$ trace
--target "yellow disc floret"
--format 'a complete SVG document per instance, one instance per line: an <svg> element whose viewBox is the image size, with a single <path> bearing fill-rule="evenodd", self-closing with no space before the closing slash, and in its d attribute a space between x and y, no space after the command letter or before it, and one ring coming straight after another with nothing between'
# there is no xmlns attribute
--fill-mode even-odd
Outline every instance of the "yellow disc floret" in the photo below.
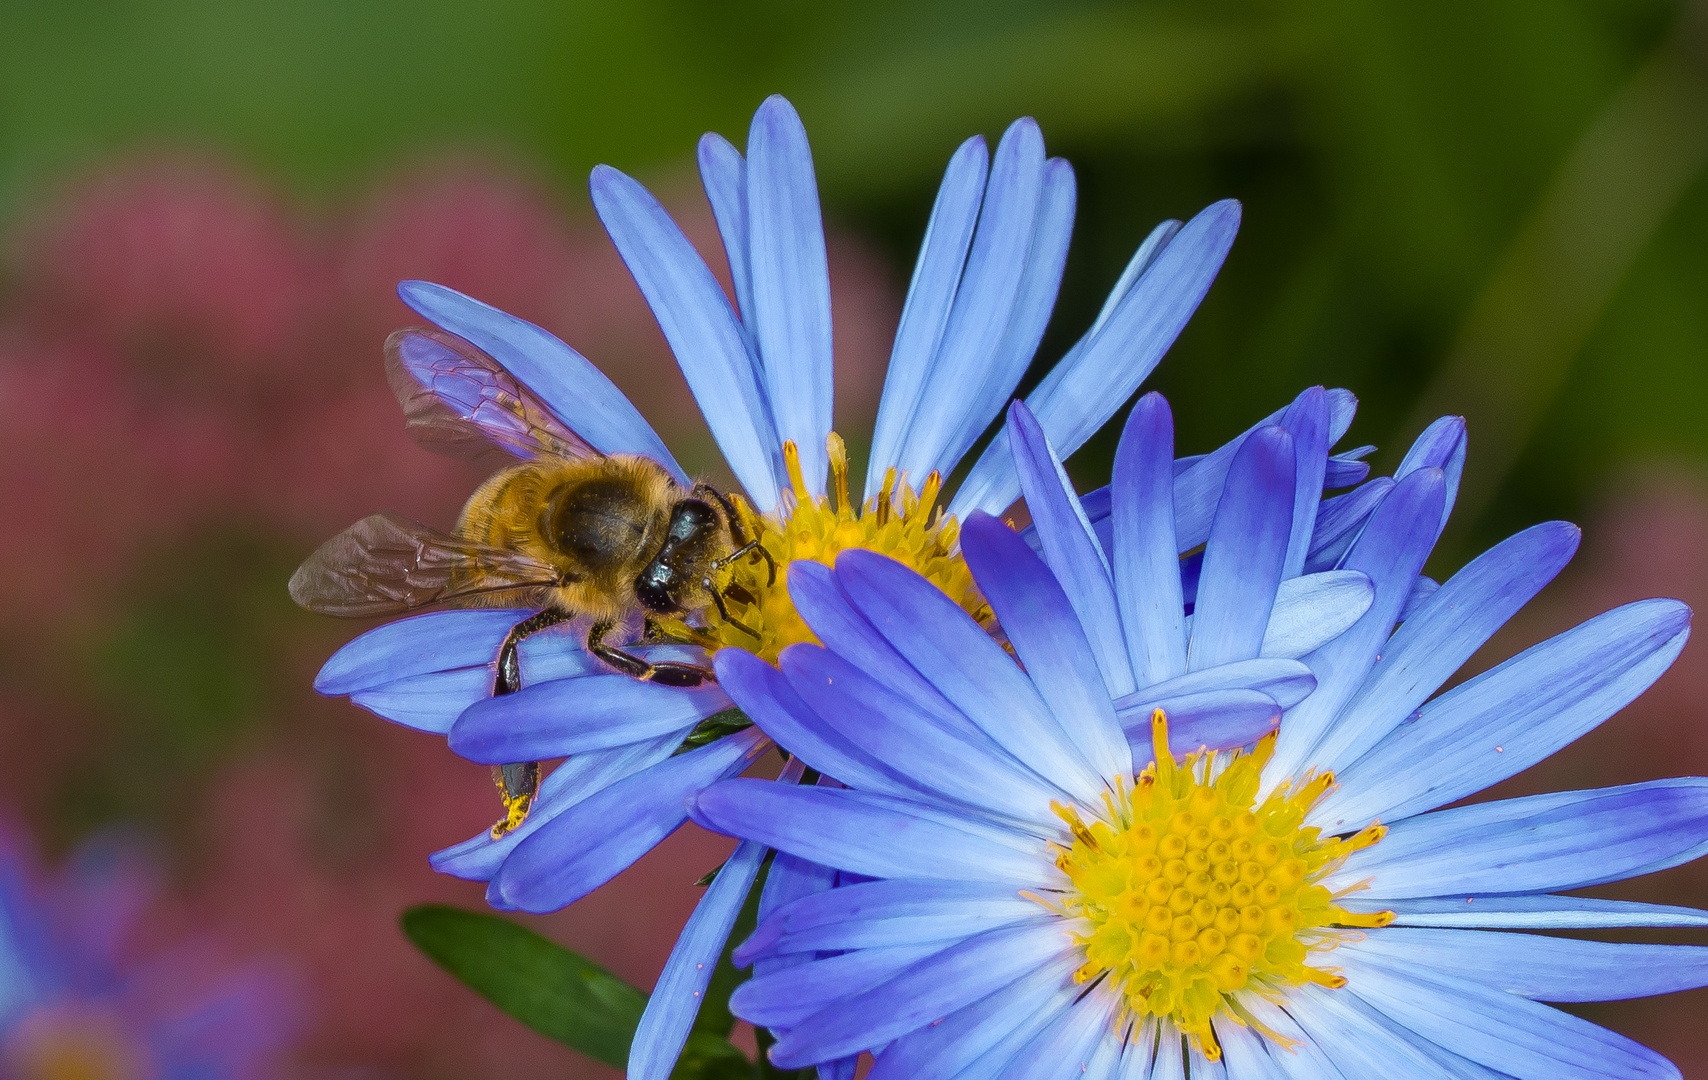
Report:
<svg viewBox="0 0 1708 1080"><path fill-rule="evenodd" d="M787 587L787 568L793 560L809 559L831 566L841 550L868 549L895 559L931 581L979 622L988 623L992 614L973 581L958 548L958 522L937 505L943 478L933 471L918 490L899 480L895 469L888 470L881 493L858 507L849 496L847 451L841 438L833 433L828 438L831 490L827 496L813 496L805 482L794 442L785 443L784 450L792 488L776 513L759 515L744 502L736 503L747 535L756 536L772 558L744 559L729 567L729 578L720 584L728 620L713 608L702 612L699 626L673 620L662 624L667 633L712 650L737 645L773 663L782 649L791 644L818 640L794 609Z"/></svg>
<svg viewBox="0 0 1708 1080"><path fill-rule="evenodd" d="M1346 982L1338 972L1312 963L1347 934L1391 923L1393 913L1358 914L1346 911L1319 881L1354 851L1378 842L1386 830L1377 824L1345 838L1325 837L1302 820L1333 783L1332 775L1307 776L1296 790L1285 783L1258 804L1260 773L1273 751L1274 735L1267 736L1250 752L1190 754L1178 765L1168 750L1166 716L1157 709L1152 722L1155 763L1105 801L1104 812L1088 826L1075 808L1054 804L1074 836L1071 846L1057 845L1057 865L1073 882L1060 913L1082 921L1076 936L1086 955L1076 980L1112 979L1130 1013L1170 1020L1214 1061L1220 1054L1211 1019L1249 1024L1279 1042L1238 1003L1244 991L1280 1000L1288 988L1311 982L1335 989Z"/></svg>

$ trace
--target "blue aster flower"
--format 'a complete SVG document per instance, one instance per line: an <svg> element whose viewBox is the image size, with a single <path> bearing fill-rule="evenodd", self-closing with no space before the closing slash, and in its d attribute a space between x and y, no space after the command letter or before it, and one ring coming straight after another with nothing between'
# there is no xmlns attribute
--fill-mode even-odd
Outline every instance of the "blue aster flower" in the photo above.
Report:
<svg viewBox="0 0 1708 1080"><path fill-rule="evenodd" d="M1647 688L1675 659L1689 634L1690 609L1664 598L1625 604L1439 694L1441 685L1572 557L1580 534L1563 521L1534 526L1485 552L1398 619L1450 508L1456 421L1428 431L1336 563L1367 578L1372 602L1348 629L1304 655L1316 689L1250 748L1180 752L1165 707L1126 727L1105 674L1120 644L1136 680L1167 680L1183 664L1237 663L1275 622L1268 598L1297 559L1296 536L1251 510L1295 501L1279 427L1247 436L1217 509L1190 626L1176 616L1164 500L1143 497L1170 460L1165 407L1149 397L1127 423L1112 491L1114 611L1100 643L1087 620L1088 544L1053 571L1001 522L975 513L965 523L962 549L1020 664L909 570L870 553L844 552L833 571L808 571L815 597L801 609L824 643L786 650L780 671L729 650L716 658L726 691L818 768L848 783L849 791L725 780L696 797L699 822L820 868L820 886L772 909L737 957L762 963L730 1001L735 1013L778 1034L773 1063L842 1071L857 1052L874 1051L873 1079L1123 1077L1508 1077L1533 1079L1679 1076L1669 1062L1636 1043L1541 1003L1625 999L1708 984L1708 949L1557 938L1534 930L1708 925L1708 912L1561 894L1678 865L1708 852L1708 779L1684 778L1443 808L1523 770L1597 726ZM1039 519L1043 531L1083 537L1085 522ZM1036 433L1020 422L1009 433L1022 455Z"/></svg>
<svg viewBox="0 0 1708 1080"><path fill-rule="evenodd" d="M635 180L604 166L591 179L594 206L649 303L746 498L737 506L776 564L832 560L841 549L874 549L909 564L974 619L992 619L959 553L957 521L969 512L1002 510L1019 495L1021 481L1003 435L978 460L943 512L942 484L1011 395L1034 354L1055 300L1072 220L1075 184L1067 162L1046 157L1037 124L1026 118L1010 126L992 156L976 136L957 149L943 178L895 338L862 495L852 497L846 451L832 430L829 288L812 162L801 121L785 100L772 97L756 112L745 156L715 134L700 142L700 168L733 276L736 304L655 199ZM519 646L520 692L494 696L494 662L502 642L530 610L458 609L405 618L357 638L328 661L315 685L405 725L446 736L457 753L490 765L568 758L541 781L528 812L432 856L437 870L489 883L488 901L499 908L554 911L606 882L684 822L688 796L742 770L772 745L763 723L690 749L684 740L732 705L721 686L668 687L617 674L564 632L534 634ZM391 374L416 434L525 458L545 454L647 456L685 486L689 479L638 412L589 361L546 331L438 285L405 281L399 295L434 328L400 332L387 347ZM1140 246L1091 328L1026 400L1037 426L1064 455L1080 445L1133 393L1176 337L1208 288L1233 240L1240 209L1226 200L1185 223L1164 222ZM811 634L796 609L788 573L770 581L765 562L734 566L727 608L661 622L667 639L631 647L649 662L697 663L735 643L768 660ZM673 954L659 986L691 986L708 971L765 853L745 848L718 874ZM664 1075L687 1023L650 1012L637 1037L634 1076ZM1179 462L1181 495L1192 507L1214 502L1234 450ZM1314 413L1328 447L1348 430L1356 402L1344 391L1325 391ZM1364 479L1363 447L1326 460L1312 495ZM1180 544L1201 544L1209 516L1179 529ZM792 888L781 872L772 898Z"/></svg>
<svg viewBox="0 0 1708 1080"><path fill-rule="evenodd" d="M277 974L257 967L211 971L205 953L191 944L139 961L130 959L133 926L151 891L141 867L112 842L100 840L84 845L56 875L42 872L17 834L0 827L0 1073L8 1077L109 1077L133 1080L231 1080L268 1075L293 1029L295 1004Z"/></svg>
<svg viewBox="0 0 1708 1080"><path fill-rule="evenodd" d="M1341 486L1329 444L1338 437L1336 409L1350 411L1350 394L1313 387L1215 453L1177 463L1173 455L1172 414L1160 394L1145 395L1129 415L1112 485L1079 500L1047 436L1025 402L1012 404L1005 434L1034 524L1026 535L1063 583L1121 719L1148 748L1150 715L1159 707L1168 711L1177 751L1249 745L1316 689L1316 677L1305 659L1360 620L1376 600L1372 583L1361 566L1341 564L1349 545L1394 483L1383 477L1329 500L1320 498L1324 485ZM1463 461L1463 424L1450 417L1402 467L1402 474L1431 461L1456 475ZM1434 583L1422 578L1395 598L1404 606L1422 601Z"/></svg>

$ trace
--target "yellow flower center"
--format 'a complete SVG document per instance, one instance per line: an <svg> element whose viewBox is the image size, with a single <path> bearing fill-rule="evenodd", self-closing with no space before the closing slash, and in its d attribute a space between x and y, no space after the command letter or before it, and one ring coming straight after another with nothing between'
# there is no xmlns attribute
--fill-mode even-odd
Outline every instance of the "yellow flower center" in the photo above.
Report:
<svg viewBox="0 0 1708 1080"><path fill-rule="evenodd" d="M1311 982L1335 989L1346 984L1342 974L1309 963L1345 936L1392 922L1393 913L1355 914L1345 910L1319 881L1353 852L1378 842L1387 830L1376 823L1347 838L1324 838L1302 819L1333 783L1332 774L1308 775L1296 791L1286 783L1257 805L1260 772L1273 752L1274 735L1266 736L1251 753L1199 751L1177 764L1168 750L1166 717L1159 708L1152 719L1155 762L1105 801L1104 813L1088 826L1074 807L1052 806L1074 833L1071 847L1056 846L1057 864L1074 886L1058 910L1088 928L1075 936L1087 959L1075 976L1081 982L1110 977L1131 1014L1169 1019L1214 1061L1221 1055L1211 1024L1213 1017L1246 1024L1282 1044L1288 1041L1257 1022L1238 1000L1243 991L1280 1001L1287 989Z"/></svg>
<svg viewBox="0 0 1708 1080"><path fill-rule="evenodd" d="M979 622L988 624L992 613L973 581L958 548L958 522L937 505L943 478L934 471L917 491L888 470L881 493L857 507L849 497L847 448L834 432L828 438L831 490L828 496L811 495L801 472L798 450L792 440L783 446L792 489L776 513L759 515L742 499L735 502L748 535L757 537L771 557L739 560L726 569L727 579L720 584L727 617L713 606L700 613L700 626L673 619L660 624L665 633L715 651L732 646L743 648L772 663L788 644L818 641L794 608L787 586L787 568L793 560L808 559L830 566L841 551L859 548L887 555L927 578Z"/></svg>

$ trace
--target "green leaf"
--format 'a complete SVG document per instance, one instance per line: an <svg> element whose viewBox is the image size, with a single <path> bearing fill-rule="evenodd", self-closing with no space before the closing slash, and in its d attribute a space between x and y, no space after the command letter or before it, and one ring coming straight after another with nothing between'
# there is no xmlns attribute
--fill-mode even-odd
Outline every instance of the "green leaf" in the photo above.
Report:
<svg viewBox="0 0 1708 1080"><path fill-rule="evenodd" d="M406 910L399 921L404 933L423 953L503 1011L538 1032L618 1069L626 1064L630 1043L647 1001L645 994L591 961L501 917L439 905L423 905ZM700 1049L707 1063L720 1056L712 1050ZM719 1078L725 1073L702 1071L693 1075Z"/></svg>
<svg viewBox="0 0 1708 1080"><path fill-rule="evenodd" d="M732 707L708 717L691 730L680 745L673 752L673 756L682 754L706 745L752 726L752 721L740 709Z"/></svg>

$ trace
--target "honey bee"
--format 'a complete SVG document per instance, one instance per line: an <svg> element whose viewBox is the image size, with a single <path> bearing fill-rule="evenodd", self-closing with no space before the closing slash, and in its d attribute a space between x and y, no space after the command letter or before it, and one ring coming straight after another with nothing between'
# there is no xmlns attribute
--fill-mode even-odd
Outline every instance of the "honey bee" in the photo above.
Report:
<svg viewBox="0 0 1708 1080"><path fill-rule="evenodd" d="M714 677L707 667L672 661L654 663L606 639L640 615L648 639L658 637L655 616L677 616L714 604L728 621L724 595L738 591L725 567L744 557L771 559L736 502L705 483L682 484L651 457L600 453L564 424L496 360L459 337L432 328L397 331L386 342L386 372L417 442L482 461L495 448L521 459L499 470L474 491L449 534L389 512L368 516L320 546L291 577L289 595L306 609L336 616L359 617L403 613L430 605L533 607L539 610L510 629L495 656L494 696L521 690L518 644L529 635L572 619L587 618L586 650L619 672L664 685L690 688ZM539 783L537 761L494 766L506 813L491 832L499 838L526 819Z"/></svg>

